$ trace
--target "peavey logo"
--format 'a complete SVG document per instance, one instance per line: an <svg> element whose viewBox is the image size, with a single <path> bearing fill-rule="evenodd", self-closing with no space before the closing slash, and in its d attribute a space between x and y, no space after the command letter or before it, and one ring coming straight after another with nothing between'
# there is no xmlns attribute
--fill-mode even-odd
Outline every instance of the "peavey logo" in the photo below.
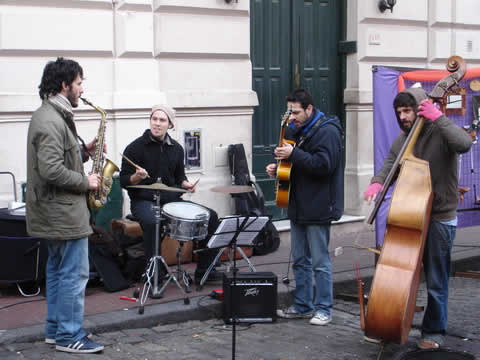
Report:
<svg viewBox="0 0 480 360"><path fill-rule="evenodd" d="M250 288L245 290L244 296L246 297L247 296L257 296L260 292L261 291L257 288L255 286L254 288Z"/></svg>

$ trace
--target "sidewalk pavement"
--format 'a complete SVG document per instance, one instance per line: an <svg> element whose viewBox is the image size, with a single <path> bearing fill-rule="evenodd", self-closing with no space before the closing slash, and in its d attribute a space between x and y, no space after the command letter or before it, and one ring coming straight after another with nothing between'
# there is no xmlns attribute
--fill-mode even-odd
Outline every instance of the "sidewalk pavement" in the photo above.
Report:
<svg viewBox="0 0 480 360"><path fill-rule="evenodd" d="M167 286L164 298L153 300L149 299L145 305L144 315L138 313L139 303L120 300L120 296L132 296L134 288L109 294L99 287L87 287L85 318L84 325L86 331L98 334L127 329L156 327L160 324L170 324L198 320L206 320L214 317L221 318L221 303L207 296L215 289L223 287L221 282L207 284L200 292L192 285L192 292L188 294L191 303L185 306L182 293L173 282ZM374 272L374 253L355 247L355 244L371 247L375 246L374 231L360 220L349 223L333 224L330 245L336 302L341 302L344 297L352 299L356 296L356 271L368 283ZM16 343L29 343L43 340L46 305L43 296L28 298L21 297L14 291L0 287L0 342L0 346ZM263 256L255 256L250 259L258 271L271 271L278 276L278 303L282 305L291 303L290 290L294 287L293 274L288 268L290 246L289 231L281 232L281 244L276 252ZM453 270L467 270L472 263L477 264L480 260L479 234L480 227L457 229L457 235L452 254ZM249 271L246 262L242 260L236 262L241 271ZM195 264L188 264L184 267L188 272L193 273ZM290 285L284 285L283 279L289 279Z"/></svg>

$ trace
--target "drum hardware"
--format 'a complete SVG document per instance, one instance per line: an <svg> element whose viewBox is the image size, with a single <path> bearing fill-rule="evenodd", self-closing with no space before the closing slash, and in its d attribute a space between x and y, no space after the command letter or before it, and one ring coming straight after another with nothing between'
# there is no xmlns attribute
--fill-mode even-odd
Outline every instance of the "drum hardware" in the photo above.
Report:
<svg viewBox="0 0 480 360"><path fill-rule="evenodd" d="M227 186L219 186L211 188L210 190L214 192L224 193L233 194L244 193L253 192L254 188L250 186L246 185L231 185Z"/></svg>
<svg viewBox="0 0 480 360"><path fill-rule="evenodd" d="M144 305L148 297L149 292L151 291L151 298L161 298L166 286L172 279L184 294L184 304L188 305L190 301L185 291L178 281L175 275L170 270L163 257L159 255L160 251L160 229L162 217L161 215L160 196L160 191L168 189L176 189L166 191L181 191L183 189L171 188L159 182L149 185L140 185L128 186L130 187L151 189L155 191L154 198L156 203L151 207L154 211L155 225L155 242L154 255L150 260L145 273L146 278L142 290L140 301L139 314L144 314ZM168 276L162 287L158 290L159 262L161 263L167 272ZM164 233L162 239L165 235L165 231Z"/></svg>

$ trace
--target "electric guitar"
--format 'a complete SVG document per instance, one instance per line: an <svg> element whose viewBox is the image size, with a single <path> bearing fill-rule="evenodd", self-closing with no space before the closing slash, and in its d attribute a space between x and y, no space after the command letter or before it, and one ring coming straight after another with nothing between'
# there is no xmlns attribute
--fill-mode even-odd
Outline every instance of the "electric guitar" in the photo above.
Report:
<svg viewBox="0 0 480 360"><path fill-rule="evenodd" d="M290 175L292 167L292 163L287 160L279 160L277 163L276 186L276 203L277 207L283 208L287 208L289 203L290 181ZM296 142L289 140L285 140L284 137L285 133L285 129L288 125L290 116L292 112L292 108L290 106L285 113L282 118L280 129L280 133L279 146L282 146L285 141L293 146L294 146Z"/></svg>

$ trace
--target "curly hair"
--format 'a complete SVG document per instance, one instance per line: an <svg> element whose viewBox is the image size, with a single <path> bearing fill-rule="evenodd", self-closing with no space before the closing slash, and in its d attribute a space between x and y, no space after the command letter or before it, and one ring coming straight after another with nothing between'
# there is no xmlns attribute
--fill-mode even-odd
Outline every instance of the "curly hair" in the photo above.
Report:
<svg viewBox="0 0 480 360"><path fill-rule="evenodd" d="M67 85L71 85L78 75L83 79L83 69L76 61L62 58L64 57L59 57L54 61L48 62L44 69L40 85L39 86L39 95L41 99L45 99L51 95L55 95L61 91L63 81Z"/></svg>
<svg viewBox="0 0 480 360"><path fill-rule="evenodd" d="M310 104L311 105L314 106L313 97L306 89L300 88L293 91L286 97L286 101L296 103L296 102L300 103L303 109L306 110Z"/></svg>

